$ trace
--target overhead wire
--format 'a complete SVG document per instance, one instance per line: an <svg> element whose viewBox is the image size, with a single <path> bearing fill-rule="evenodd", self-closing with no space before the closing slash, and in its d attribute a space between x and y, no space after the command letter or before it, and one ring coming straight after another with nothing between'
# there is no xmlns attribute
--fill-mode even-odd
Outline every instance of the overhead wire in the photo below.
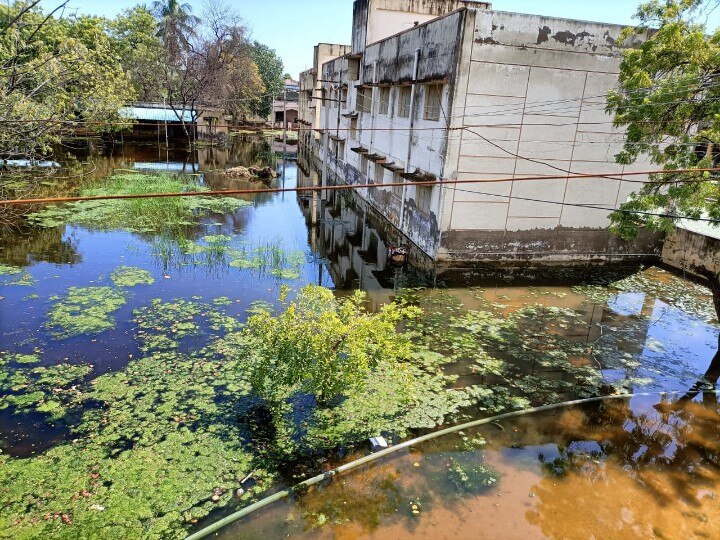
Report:
<svg viewBox="0 0 720 540"><path fill-rule="evenodd" d="M541 180L570 180L596 178L596 173L557 176L545 175L519 177L511 177L500 179L441 179L437 182L425 181L416 181L381 184L368 183L364 184L345 184L322 186L309 186L286 188L239 189L227 190L193 191L158 193L58 197L0 200L0 207L7 206L41 204L51 204L90 201L119 200L197 196L223 196L286 193L337 191L367 188L386 188L408 186L440 186L446 188L451 185L530 181ZM503 195L472 191L470 193L536 202L601 210L612 212L617 209L597 205L581 203L570 203L562 201L554 201L509 195ZM711 218L677 215L665 213L626 210L623 212L681 220L680 219L718 224L720 220ZM653 172L682 173L720 172L720 168L706 169L681 169L669 171L644 171L613 173L613 176L632 176L652 174Z"/></svg>

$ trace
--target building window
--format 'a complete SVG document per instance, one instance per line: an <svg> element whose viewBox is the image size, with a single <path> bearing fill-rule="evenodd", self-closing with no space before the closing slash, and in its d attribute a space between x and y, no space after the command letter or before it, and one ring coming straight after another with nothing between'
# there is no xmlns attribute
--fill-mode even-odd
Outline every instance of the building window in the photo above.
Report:
<svg viewBox="0 0 720 540"><path fill-rule="evenodd" d="M392 185L392 193L399 198L402 198L402 193L403 187L400 185ZM399 172L394 172L393 177L392 184L403 184L403 178L401 177Z"/></svg>
<svg viewBox="0 0 720 540"><path fill-rule="evenodd" d="M433 186L422 186L418 185L416 188L416 205L419 210L426 213L429 213L432 199L432 194Z"/></svg>
<svg viewBox="0 0 720 540"><path fill-rule="evenodd" d="M348 59L348 80L353 81L358 80L359 76L359 66L360 64L359 59Z"/></svg>
<svg viewBox="0 0 720 540"><path fill-rule="evenodd" d="M429 120L436 121L440 119L443 88L443 84L427 84L424 88L425 99L424 114L424 119Z"/></svg>
<svg viewBox="0 0 720 540"><path fill-rule="evenodd" d="M353 139L358 140L358 122L357 118L353 118L350 122L350 137Z"/></svg>
<svg viewBox="0 0 720 540"><path fill-rule="evenodd" d="M374 170L375 176L374 183L377 185L382 185L384 182L384 168L378 163L376 163L375 166Z"/></svg>
<svg viewBox="0 0 720 540"><path fill-rule="evenodd" d="M372 88L366 87L358 87L357 92L357 111L364 113L372 113Z"/></svg>
<svg viewBox="0 0 720 540"><path fill-rule="evenodd" d="M390 87L384 86L386 87L380 87L379 92L379 114L384 115L388 115L389 110L390 98Z"/></svg>
<svg viewBox="0 0 720 540"><path fill-rule="evenodd" d="M410 114L411 101L411 97L412 87L408 85L406 86L400 86L399 93L398 116L404 118L409 118Z"/></svg>
<svg viewBox="0 0 720 540"><path fill-rule="evenodd" d="M361 174L363 176L367 179L368 173L368 163L369 161L365 155L362 155L360 160Z"/></svg>
<svg viewBox="0 0 720 540"><path fill-rule="evenodd" d="M338 141L337 144L337 157L342 160L344 161L345 157L345 142L343 141Z"/></svg>
<svg viewBox="0 0 720 540"><path fill-rule="evenodd" d="M340 99L342 103L344 108L347 108L348 90L346 87L343 87L340 92L341 92Z"/></svg>

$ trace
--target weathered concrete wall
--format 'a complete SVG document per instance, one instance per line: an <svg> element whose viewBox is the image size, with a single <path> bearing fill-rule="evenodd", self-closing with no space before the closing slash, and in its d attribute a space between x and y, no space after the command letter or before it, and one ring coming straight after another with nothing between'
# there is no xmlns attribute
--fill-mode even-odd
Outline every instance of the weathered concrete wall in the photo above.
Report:
<svg viewBox="0 0 720 540"><path fill-rule="evenodd" d="M416 27L368 46L360 61L347 56L326 63L322 69L323 88L330 99L322 110L320 125L327 129L334 139L344 141L344 153L337 156L337 145L330 144L329 162L332 170L351 184L377 183L382 184L401 181L398 175L373 162L363 164L363 154L352 151L353 148L364 148L371 154L378 154L404 172L421 170L440 178L445 167L444 158L447 143L453 81L457 71L466 11L456 11L447 16ZM418 188L409 185L403 190L386 188L358 189L358 194L433 258L439 245L439 214L441 191L439 187L432 188L427 205L420 209L416 203ZM443 85L439 104L442 112L437 119L426 119L424 113L428 90L424 83L438 83ZM400 88L411 88L414 81L415 104L412 116L400 114ZM358 106L357 88L363 85L372 96L372 110L366 113ZM389 99L386 112L380 112L381 88L387 89ZM420 49L417 78L413 79L415 52ZM339 104L331 100L343 95L343 90L347 92L347 102ZM349 69L354 61L359 69Z"/></svg>
<svg viewBox="0 0 720 540"><path fill-rule="evenodd" d="M472 24L472 40L466 40L460 73L453 103L454 128L462 128L460 138L449 143L444 177L489 180L485 183L464 185L444 200L441 227L444 232L440 258L456 259L472 255L460 252L472 244L473 258L498 258L503 253L531 253L533 246L542 246L548 259L564 259L576 252L613 253L645 252L654 246L623 245L606 234L609 211L576 204L615 209L638 185L610 174L652 169L646 159L630 166L616 165L614 156L622 149L623 131L613 126L611 117L605 113L605 94L616 85L622 50L618 45L620 26L493 11L471 10L466 24ZM599 174L587 179L561 178L569 174ZM554 179L512 180L530 176L561 176ZM634 182L647 178L631 177ZM475 242L464 241L473 235Z"/></svg>
<svg viewBox="0 0 720 540"><path fill-rule="evenodd" d="M299 135L300 149L309 153L314 150L319 142L319 135L316 130L321 128L321 112L322 104L319 99L321 87L320 76L322 65L331 60L349 54L351 49L351 45L320 43L314 47L313 68L301 73L300 78L299 107L298 118L301 124ZM305 157L309 160L310 156Z"/></svg>
<svg viewBox="0 0 720 540"><path fill-rule="evenodd" d="M352 54L362 54L367 45L386 39L386 38L448 14L456 10L468 7L482 9L487 9L491 8L491 3L475 0L355 0L354 4Z"/></svg>
<svg viewBox="0 0 720 540"><path fill-rule="evenodd" d="M442 234L442 249L444 256L440 259L450 266L462 267L471 266L476 263L499 264L517 267L549 264L568 265L578 264L627 263L656 260L660 255L662 234L644 233L635 241L631 243L623 241L606 229L576 228L558 228L548 230L538 229L520 231L493 231L451 230Z"/></svg>
<svg viewBox="0 0 720 540"><path fill-rule="evenodd" d="M710 236L678 227L675 231L667 235L662 252L662 258L663 262L682 271L695 274L694 269L698 267L720 274L720 238Z"/></svg>
<svg viewBox="0 0 720 540"><path fill-rule="evenodd" d="M611 175L653 168L645 160L629 166L616 165L614 157L622 148L623 133L605 112L605 94L616 84L622 49L618 44L621 26L475 9L455 10L466 2L441 2L434 0L356 0L352 54L325 63L321 69L322 86L329 101L322 107L319 125L333 136L327 158L332 174L352 184L399 182L398 174L382 170L381 164L367 161L362 156L375 155L405 174L419 169L441 179L482 179L488 182L445 187L433 186L430 195L416 187L358 189L358 194L432 258L451 261L512 260L523 258L537 262L566 262L571 259L594 260L646 258L657 254L659 237L651 234L636 244L622 242L607 232L608 214L626 200L643 176L624 179ZM440 117L432 120L425 112L431 84L441 84ZM411 117L400 113L401 95L413 87L415 108ZM373 97L370 111L358 104L358 89ZM447 14L424 24L419 15ZM568 179L569 174L597 175L586 179ZM419 50L417 78L413 72L415 53ZM559 178L523 180L527 176L554 176ZM412 20L413 27L404 30L400 24Z"/></svg>

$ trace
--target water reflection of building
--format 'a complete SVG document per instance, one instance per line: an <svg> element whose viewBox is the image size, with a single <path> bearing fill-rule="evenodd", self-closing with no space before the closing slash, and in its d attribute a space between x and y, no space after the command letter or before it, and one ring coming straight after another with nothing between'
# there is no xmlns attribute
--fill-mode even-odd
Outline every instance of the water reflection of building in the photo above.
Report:
<svg viewBox="0 0 720 540"><path fill-rule="evenodd" d="M400 280L408 280L410 272L415 276L431 277L432 262L419 250L411 249L408 254L408 264L403 268L394 265L389 259L388 250L403 243L402 235L379 216L371 206L347 192L329 190L324 193L316 191L304 193L299 191L299 199L309 226L313 248L324 258L328 260L331 273L337 286L341 288L359 287L363 290L391 289L401 284ZM318 172L301 158L298 162L298 187L317 186Z"/></svg>

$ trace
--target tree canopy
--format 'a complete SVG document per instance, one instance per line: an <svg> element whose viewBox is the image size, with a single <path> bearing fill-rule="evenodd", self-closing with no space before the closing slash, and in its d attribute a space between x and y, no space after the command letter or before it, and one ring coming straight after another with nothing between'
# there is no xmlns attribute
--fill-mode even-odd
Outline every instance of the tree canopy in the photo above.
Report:
<svg viewBox="0 0 720 540"><path fill-rule="evenodd" d="M649 38L637 46L625 50L620 72L619 88L608 95L608 111L614 114L614 125L626 127L624 150L617 156L620 163L632 163L642 154L650 155L651 161L665 170L715 167L720 153L720 31L708 32L705 21L707 12L718 4L716 0L655 0L641 4L636 16L640 21L640 27L626 31L626 38L633 32L648 32ZM652 175L651 180L611 217L613 230L626 239L634 238L641 227L664 232L672 230L679 217L720 219L720 188L714 175L700 171L688 173L667 173Z"/></svg>
<svg viewBox="0 0 720 540"><path fill-rule="evenodd" d="M239 121L258 110L259 103L265 110L271 107L272 98L282 87L282 61L264 45L249 42L247 30L239 16L219 2L207 2L201 18L193 14L189 5L173 0L155 1L150 9L139 5L124 11L113 19L89 16L67 15L64 3L51 12L43 12L39 0L17 0L0 6L0 120L4 123L0 133L0 159L32 158L50 155L52 146L64 135L72 135L74 127L90 128L98 132L114 131L128 125L119 115L120 109L131 101L164 101L177 110L193 110L196 117L201 115L205 106L219 107Z"/></svg>
<svg viewBox="0 0 720 540"><path fill-rule="evenodd" d="M0 134L0 156L7 158L28 158L47 152L63 131L81 124L100 130L111 129L118 118L118 109L133 96L128 74L118 60L113 42L106 30L103 19L85 16L61 18L43 13L36 3L15 2L10 5L0 5L0 119L4 122Z"/></svg>
<svg viewBox="0 0 720 540"><path fill-rule="evenodd" d="M274 50L263 44L255 41L252 46L252 58L257 66L265 88L264 93L254 101L252 108L254 113L263 118L268 117L272 112L272 104L274 100L278 98L284 87L284 66L282 60Z"/></svg>

